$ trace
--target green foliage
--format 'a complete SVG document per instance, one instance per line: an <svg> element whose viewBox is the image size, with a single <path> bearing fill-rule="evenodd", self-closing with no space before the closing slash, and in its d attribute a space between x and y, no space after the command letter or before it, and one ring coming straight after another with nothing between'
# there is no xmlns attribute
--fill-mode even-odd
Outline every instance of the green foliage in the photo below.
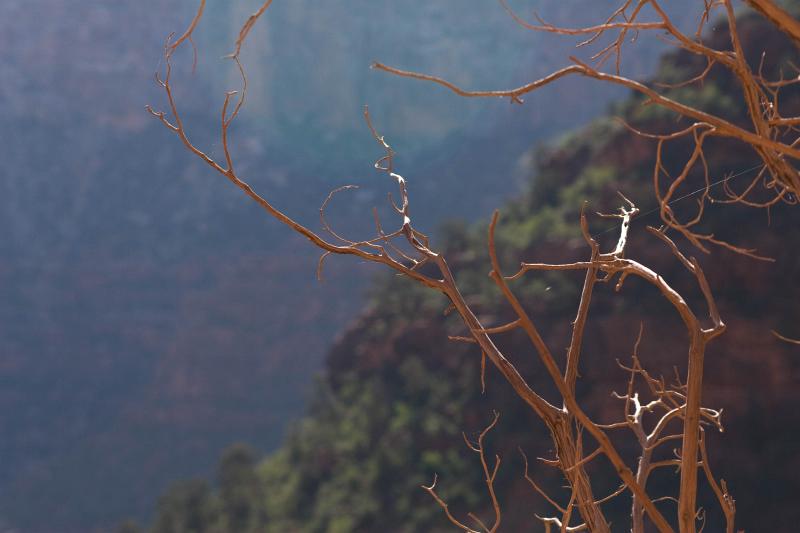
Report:
<svg viewBox="0 0 800 533"><path fill-rule="evenodd" d="M190 480L177 482L159 499L157 510L157 515L151 533L256 533L263 530L266 519L263 487L256 472L256 453L244 444L235 444L228 448L223 454L218 467L218 482L216 491L204 480ZM129 529L134 525L126 525Z"/></svg>
<svg viewBox="0 0 800 533"><path fill-rule="evenodd" d="M157 508L157 517L151 533L214 533L223 531L219 528L220 512L218 499L212 492L207 482L200 480L177 481L160 499Z"/></svg>
<svg viewBox="0 0 800 533"><path fill-rule="evenodd" d="M457 441L466 400L471 393L470 387L458 382L443 382L421 357L410 354L394 369L385 368L370 377L351 372L339 377L336 389L322 383L310 414L292 432L284 449L264 462L258 470L268 494L269 531L347 532L373 530L386 521L403 525L402 531L432 530L435 511L420 505L421 485L434 472L450 471L471 477L470 466L459 453L419 444ZM450 496L459 502L470 494L455 487ZM473 366L462 378L469 381L475 378Z"/></svg>
<svg viewBox="0 0 800 533"><path fill-rule="evenodd" d="M256 461L255 451L245 445L239 444L227 449L221 459L218 471L219 496L225 531L232 533L247 533L256 532L265 521L264 500L262 493L262 487L255 471Z"/></svg>

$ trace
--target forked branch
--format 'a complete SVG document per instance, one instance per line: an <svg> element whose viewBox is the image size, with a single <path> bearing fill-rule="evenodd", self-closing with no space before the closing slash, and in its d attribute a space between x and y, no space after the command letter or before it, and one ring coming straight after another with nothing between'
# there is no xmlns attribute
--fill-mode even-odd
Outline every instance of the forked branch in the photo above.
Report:
<svg viewBox="0 0 800 533"><path fill-rule="evenodd" d="M487 457L485 443L486 436L494 429L499 419L499 414L495 410L492 420L488 426L482 430L478 437L477 443L473 443L463 434L464 440L468 448L479 456L484 476L484 480L494 513L494 519L490 527L474 513L468 513L468 517L477 524L480 530L473 529L457 519L450 511L447 503L436 492L437 477L435 474L433 482L430 486L423 485L422 488L432 496L436 502L444 511L449 521L458 528L469 533L495 533L499 527L502 519L502 513L500 505L495 489L495 481L501 462L499 455L494 455L494 461L491 467Z"/></svg>

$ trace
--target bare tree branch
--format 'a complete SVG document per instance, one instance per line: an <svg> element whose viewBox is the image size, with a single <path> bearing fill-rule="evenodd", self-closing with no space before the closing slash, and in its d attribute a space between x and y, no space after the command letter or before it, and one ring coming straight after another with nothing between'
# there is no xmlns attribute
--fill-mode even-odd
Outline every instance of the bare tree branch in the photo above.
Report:
<svg viewBox="0 0 800 533"><path fill-rule="evenodd" d="M611 533L602 505L628 490L632 497L632 533L644 533L647 519L661 533L672 533L675 519L682 533L692 533L705 525L705 510L697 507L700 467L725 514L728 533L733 531L735 505L723 480L716 481L710 469L704 432L711 427L722 431L721 412L702 406L705 347L725 330L725 325L699 261L683 252L666 232L673 229L703 251L713 244L758 258L754 251L734 246L696 229L703 217L706 203L713 201L705 144L712 138L735 139L754 149L763 163L757 176L739 193L724 180L729 202L764 207L780 202L795 203L800 184L796 161L800 159L799 117L782 117L778 110L779 90L799 81L792 79L767 80L760 69L755 74L746 62L730 0L704 1L697 33L693 39L677 29L656 0L626 0L601 23L580 28L561 27L539 20L539 24L528 23L511 10L505 0L499 1L517 23L534 31L581 36L580 46L590 46L609 34L613 40L594 55L592 66L573 58L573 64L516 89L493 91L468 91L440 78L374 63L374 67L397 75L437 83L462 96L509 98L512 103L522 103L522 96L569 75L579 75L630 88L644 96L646 103L660 106L694 121L690 126L667 134L644 133L626 124L635 133L657 141L653 180L664 228L647 230L665 244L674 258L696 282L706 306L702 319L684 297L656 271L626 255L631 222L638 213L636 206L622 195L623 207L609 216L620 220L620 233L613 250L604 253L590 232L584 206L580 218L581 233L589 248L589 260L564 263L521 262L517 272L505 277L499 262L496 239L499 215L496 211L489 225L487 239L492 279L514 314L513 320L493 326L485 325L465 298L444 256L431 246L428 237L413 225L407 180L395 171L394 150L374 126L367 108L363 111L366 124L383 153L374 166L396 185L397 202L389 198L400 222L387 232L374 209L375 236L356 240L332 228L325 211L337 194L355 187L347 185L332 190L319 207L321 234L311 230L255 192L239 175L231 149L230 128L244 105L248 81L239 55L250 32L272 3L268 0L242 24L231 57L241 77L241 90L225 93L219 117L223 159L215 160L191 141L174 96L172 58L181 43L190 42L203 16L204 0L184 34L164 46L164 69L155 79L164 92L168 111L147 110L181 141L187 150L244 192L269 215L308 240L321 251L316 274L321 278L325 260L331 255L346 255L381 264L445 296L467 331L450 339L477 345L481 351L481 386L484 390L486 362L492 363L513 390L547 426L554 445L555 459L542 461L561 470L571 495L565 507L534 481L524 452L525 479L560 515L540 518L546 531ZM624 402L622 419L608 424L596 424L579 403L575 391L595 283L611 280L618 273L617 292L629 275L640 278L657 289L681 319L688 336L686 376L677 375L670 384L645 370L638 355L644 329L640 327L629 366L619 364L628 377L625 393L613 395ZM586 270L565 362L557 361L533 319L510 285L533 271L559 271ZM634 34L653 31L666 32L675 46L705 59L705 70L683 82L650 86L619 74L622 45ZM676 100L668 90L690 83L701 83L715 65L729 70L741 84L752 127L745 127ZM468 532L497 532L503 516L495 485L501 459L488 457L484 440L499 422L496 412L491 422L481 431L475 444L465 437L469 449L478 454L494 520L490 524L475 513L467 513L475 528L456 518L436 491L438 476L425 488L453 526ZM559 395L556 403L547 400L542 392L533 388L493 340L493 336L522 330ZM620 487L604 498L597 498L586 465L605 456L619 477ZM715 50L699 39L715 7L721 8L727 18L731 50ZM661 468L675 468L681 476L678 497L655 498L646 490L650 473ZM619 429L629 429L640 449L635 474L607 435ZM702 177L697 213L685 220L676 216L671 203L684 197L681 188ZM662 159L665 144L685 140L691 148L678 174L670 176ZM680 441L680 452L668 460L654 454L662 447ZM769 18L777 6L769 0L747 0ZM677 516L666 517L656 505L664 500L677 502ZM759 184L775 195L764 202L750 196ZM795 21L772 22L793 37ZM655 21L637 20L648 5L657 16ZM610 58L615 58L615 74L599 70ZM593 452L584 453L584 435L591 436ZM800 344L796 340L772 333L781 340Z"/></svg>

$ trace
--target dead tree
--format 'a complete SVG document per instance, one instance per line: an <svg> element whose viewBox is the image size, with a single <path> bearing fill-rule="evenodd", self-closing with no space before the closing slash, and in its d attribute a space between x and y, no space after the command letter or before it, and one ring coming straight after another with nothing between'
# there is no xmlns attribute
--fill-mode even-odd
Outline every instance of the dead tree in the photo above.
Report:
<svg viewBox="0 0 800 533"><path fill-rule="evenodd" d="M744 193L732 195L731 201L748 203L748 191L760 182L775 195L771 201L795 201L800 184L794 163L800 156L796 126L800 125L800 117L781 117L777 104L779 88L798 82L797 78L772 82L753 72L743 58L730 1L705 2L698 31L694 39L677 30L655 0L628 0L601 25L570 30L545 23L529 24L512 13L517 21L534 30L588 36L587 45L614 31L617 37L596 55L599 65L614 57L617 71L609 74L579 61L551 75L516 89L501 91L465 91L439 78L376 64L379 69L444 85L462 96L507 98L521 103L521 96L567 75L577 74L629 87L644 94L652 104L663 106L695 121L691 126L670 135L659 135L654 177L664 228L648 228L695 281L707 309L701 314L659 274L625 255L630 223L639 210L626 198L618 213L620 232L614 250L604 251L590 233L587 217L581 212L580 223L589 258L564 264L523 262L517 272L507 276L501 269L494 237L500 214L492 216L487 237L492 279L517 318L499 326L482 323L462 293L445 257L431 246L428 237L413 225L407 181L395 171L393 149L375 129L365 108L365 121L384 154L374 166L397 185L398 203L392 202L399 221L388 231L375 210L375 236L367 240L352 240L333 229L324 216L327 205L348 186L331 191L320 207L321 232L304 226L258 193L238 174L230 148L229 129L245 103L247 82L239 54L250 31L272 2L268 0L243 24L230 57L242 75L242 90L225 94L220 114L221 160L214 159L191 141L173 92L172 58L176 50L190 39L202 18L205 2L201 0L196 16L183 34L166 42L164 49L164 71L156 78L166 97L167 111L148 110L196 156L244 192L271 216L321 249L318 274L331 255L349 255L384 266L444 295L462 320L466 333L453 339L473 343L549 430L558 458L550 463L561 471L570 491L568 502L561 503L533 480L526 465L525 478L554 507L555 516L539 517L547 530L610 532L603 506L616 495L631 493L631 532L644 533L646 521L661 532L693 533L704 516L697 503L698 487L705 482L717 497L726 521L726 532L734 533L735 504L724 482L711 474L704 432L721 428L721 412L702 406L704 359L707 344L726 330L699 261L681 251L668 232L677 232L702 249L711 242L745 253L752 253L693 230L711 193L707 187L695 220L678 221L669 205L691 168L704 162L703 143L710 135L735 139L754 149L764 164L758 178ZM619 365L629 375L626 392L616 395L623 403L621 421L610 424L596 423L579 402L575 391L592 294L598 283L614 283L619 292L628 276L638 277L655 287L679 316L688 335L686 375L671 382L652 376L643 366L636 348L630 365ZM651 30L666 31L675 39L675 45L707 58L709 67L718 63L736 74L743 88L754 129L746 129L671 99L646 84L619 75L621 47L631 33ZM585 278L565 360L560 360L545 342L539 328L511 287L514 281L537 271L585 271ZM484 442L497 422L497 414L475 443L466 442L480 459L494 516L491 526L473 514L466 516L473 525L455 516L436 492L436 480L424 488L440 506L450 523L464 531L497 532L502 520L502 509L494 485L501 458L488 459ZM495 341L497 336L513 330L523 331L559 395L559 402L553 404L529 384ZM664 173L659 160L662 144L683 136L691 136L696 144L682 173L672 179L664 193L660 184ZM664 497L648 493L648 478L655 469L675 467L680 475L679 493L665 496L678 502L675 515L665 515L656 505ZM733 50L721 51L708 48L700 40L702 30L717 5L725 9ZM619 477L619 488L611 494L598 498L586 465L604 456ZM614 431L628 431L641 450L634 467L628 464L609 436ZM783 19L771 1L751 0L796 40L797 23ZM654 460L654 451L668 443L681 443L674 460ZM654 22L639 21L647 7L658 16ZM644 413L656 414L655 424L645 424ZM586 442L593 442L594 451L585 454Z"/></svg>

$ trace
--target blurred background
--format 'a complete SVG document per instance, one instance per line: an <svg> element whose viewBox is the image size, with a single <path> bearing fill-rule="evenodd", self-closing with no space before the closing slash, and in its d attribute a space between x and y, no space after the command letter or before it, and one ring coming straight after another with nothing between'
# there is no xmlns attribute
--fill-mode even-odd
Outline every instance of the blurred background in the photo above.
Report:
<svg viewBox="0 0 800 533"><path fill-rule="evenodd" d="M430 362L449 350L436 324L418 332L409 317L423 317L442 302L425 300L415 289L349 258L330 258L322 282L316 282L317 251L266 216L233 187L190 155L143 107L166 105L153 80L168 33L183 31L198 6L187 0L2 0L0 8L0 132L3 159L0 186L0 531L29 533L111 531L126 518L167 531L188 531L191 512L223 531L268 531L260 522L271 521L276 531L429 531L444 526L432 505L417 512L416 501L400 497L418 478L397 485L381 477L400 465L425 481L434 468L474 477L478 473L458 449L464 425L481 426L487 406L475 407L477 362L460 347L450 358L470 368ZM635 103L623 90L575 78L529 96L522 107L503 101L461 99L438 87L370 70L371 61L434 74L469 88L506 88L530 81L566 64L575 41L521 29L497 3L476 0L275 2L253 32L242 57L250 81L247 106L232 131L237 170L259 192L297 220L318 229L318 208L330 189L347 183L361 186L338 197L329 210L331 220L344 234L371 236L373 204L390 220L385 197L393 185L371 167L381 152L363 123L362 106L368 103L375 125L397 151L396 167L408 180L416 226L453 251L468 283L489 268L465 251L480 247L485 225L472 232L470 226L513 199L507 243L522 252L541 240L543 230L566 222L583 199L600 201L627 179L646 203L652 147L627 144L607 122L564 136L610 111L631 113ZM174 85L193 142L219 157L218 114L224 91L239 88L238 72L222 57L230 52L239 27L260 2L211 0L195 37L199 61L194 74L189 46L176 56ZM743 365L770 350L774 363L762 379L777 400L797 375L797 362L772 343L769 328L797 324L791 287L780 293L762 279L753 290L771 302L759 304L740 290L730 301L749 302L750 316L780 319L739 330ZM521 13L575 26L600 20L616 6L614 1L552 2L521 0L511 3ZM663 71L665 45L652 37L629 47L623 65L628 76L647 77ZM367 435L383 433L390 419L401 425L391 453L371 464L381 445ZM326 412L336 406L376 406L367 432L346 412ZM246 526L220 525L228 501L247 503ZM682 28L696 23L693 1L675 0L669 6ZM744 399L738 415L790 430L793 414L770 422ZM420 521L390 528L382 521L392 500L392 513L418 515ZM481 507L473 484L463 481L454 501ZM543 206L536 176L549 179L548 218L531 219ZM719 155L719 172L741 170L753 160ZM780 208L769 230L763 214L751 214L759 230L781 235ZM436 443L401 442L411 423ZM618 158L597 157L609 138L626 147ZM443 377L448 392L431 393L430 375ZM789 260L762 278L778 278L797 264ZM411 421L418 411L434 413L446 401L439 418ZM763 271L737 258L741 277ZM529 423L510 406L506 409L518 430ZM754 42L772 35L768 27L754 26ZM350 426L319 427L322 418L347 421ZM751 237L780 251L781 239ZM346 464L360 474L336 474L335 464ZM394 487L373 502L364 493ZM333 439L350 451L325 450ZM270 480L286 490L269 496ZM555 183L574 185L560 197ZM673 59L671 72L692 62ZM365 442L343 443L363 431ZM374 467L373 487L362 477ZM171 485L192 478L211 481ZM514 399L492 398L495 407ZM797 443L796 431L781 441Z"/></svg>

